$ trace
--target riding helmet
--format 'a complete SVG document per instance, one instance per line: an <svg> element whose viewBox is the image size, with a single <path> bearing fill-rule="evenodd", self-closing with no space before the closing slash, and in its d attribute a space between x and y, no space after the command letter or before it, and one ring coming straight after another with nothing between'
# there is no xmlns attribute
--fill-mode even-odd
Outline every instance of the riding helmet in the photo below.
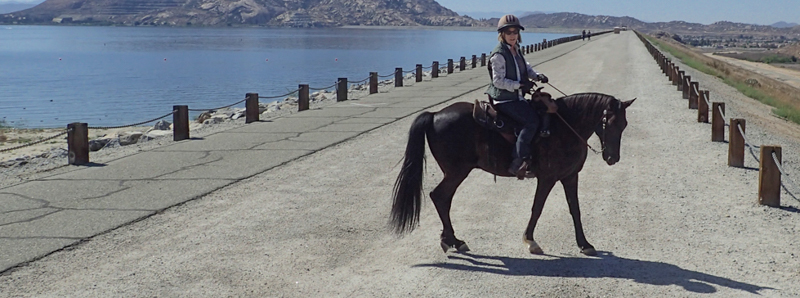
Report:
<svg viewBox="0 0 800 298"><path fill-rule="evenodd" d="M500 32L503 30L508 27L517 27L521 30L524 30L524 28L520 23L519 19L515 16L511 14L510 14L502 16L498 22L497 31Z"/></svg>

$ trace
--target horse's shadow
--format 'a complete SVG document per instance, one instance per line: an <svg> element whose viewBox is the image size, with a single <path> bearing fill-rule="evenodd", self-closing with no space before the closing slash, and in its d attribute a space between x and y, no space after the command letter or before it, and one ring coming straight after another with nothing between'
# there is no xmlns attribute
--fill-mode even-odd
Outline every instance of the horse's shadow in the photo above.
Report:
<svg viewBox="0 0 800 298"><path fill-rule="evenodd" d="M698 293L713 293L717 291L714 285L745 291L755 294L762 290L771 288L746 283L704 273L688 270L667 263L628 259L615 256L611 253L598 251L598 258L576 257L559 257L555 259L532 259L481 255L472 253L464 253L447 256L453 262L425 264L418 264L413 267L437 267L445 269L471 271L505 275L522 276L567 277L584 278L619 278L652 285L678 285L691 292Z"/></svg>

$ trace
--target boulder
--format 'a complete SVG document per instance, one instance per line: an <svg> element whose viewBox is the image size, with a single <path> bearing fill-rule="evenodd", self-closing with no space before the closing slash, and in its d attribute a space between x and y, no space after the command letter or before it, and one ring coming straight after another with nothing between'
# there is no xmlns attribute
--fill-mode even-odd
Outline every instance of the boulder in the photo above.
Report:
<svg viewBox="0 0 800 298"><path fill-rule="evenodd" d="M143 134L144 133L140 132L135 131L133 132L124 132L119 134L119 143L121 146L125 146L133 144L135 144L139 141Z"/></svg>
<svg viewBox="0 0 800 298"><path fill-rule="evenodd" d="M163 119L157 122L156 122L153 128L153 129L158 130L170 130L171 123Z"/></svg>
<svg viewBox="0 0 800 298"><path fill-rule="evenodd" d="M111 139L109 138L102 138L98 139L94 139L89 141L89 150L93 152L98 151L103 148L109 143Z"/></svg>

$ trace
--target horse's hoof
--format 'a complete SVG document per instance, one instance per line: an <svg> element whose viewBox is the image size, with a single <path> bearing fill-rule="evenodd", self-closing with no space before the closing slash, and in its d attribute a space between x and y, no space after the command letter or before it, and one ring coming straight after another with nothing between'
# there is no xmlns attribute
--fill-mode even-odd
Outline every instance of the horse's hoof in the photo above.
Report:
<svg viewBox="0 0 800 298"><path fill-rule="evenodd" d="M595 249L596 248L590 247L589 248L585 248L581 250L581 253L588 256L596 256L597 254L597 253Z"/></svg>
<svg viewBox="0 0 800 298"><path fill-rule="evenodd" d="M444 253L446 253L451 249L455 249L459 252L463 252L470 251L470 250L466 243L462 242L460 244L450 245L441 240L440 244L441 248L442 248Z"/></svg>
<svg viewBox="0 0 800 298"><path fill-rule="evenodd" d="M440 242L441 248L442 248L444 253L448 253L447 252L451 247L451 246L447 244L443 241Z"/></svg>
<svg viewBox="0 0 800 298"><path fill-rule="evenodd" d="M544 254L543 250L541 248L534 240L530 240L523 238L524 243L526 244L528 249L531 254L535 254L539 255Z"/></svg>

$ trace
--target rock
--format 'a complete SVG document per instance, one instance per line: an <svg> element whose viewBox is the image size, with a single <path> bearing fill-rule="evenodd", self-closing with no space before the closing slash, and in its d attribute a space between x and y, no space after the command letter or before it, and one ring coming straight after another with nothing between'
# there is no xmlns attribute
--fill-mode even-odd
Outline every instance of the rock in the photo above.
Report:
<svg viewBox="0 0 800 298"><path fill-rule="evenodd" d="M94 139L89 141L89 150L93 152L98 151L103 148L109 143L111 139L109 138L103 138L99 139Z"/></svg>
<svg viewBox="0 0 800 298"><path fill-rule="evenodd" d="M209 112L204 112L199 115L198 114L197 123L205 123L206 120L211 118L212 116L213 115Z"/></svg>
<svg viewBox="0 0 800 298"><path fill-rule="evenodd" d="M169 130L170 128L171 123L163 119L155 123L153 129L158 130Z"/></svg>
<svg viewBox="0 0 800 298"><path fill-rule="evenodd" d="M124 132L119 134L119 143L121 146L125 146L133 144L135 144L139 141L143 134L142 132Z"/></svg>
<svg viewBox="0 0 800 298"><path fill-rule="evenodd" d="M244 110L240 110L242 111L237 111L236 114L235 112L231 118L233 120L235 120L244 116L246 111Z"/></svg>
<svg viewBox="0 0 800 298"><path fill-rule="evenodd" d="M165 136L169 136L173 134L173 132L172 131L160 130L153 130L155 131L151 131L145 134L143 137L145 136L151 139L160 138Z"/></svg>
<svg viewBox="0 0 800 298"><path fill-rule="evenodd" d="M214 117L212 118L207 119L203 122L201 122L205 125L216 124L224 122L224 119L219 117Z"/></svg>

